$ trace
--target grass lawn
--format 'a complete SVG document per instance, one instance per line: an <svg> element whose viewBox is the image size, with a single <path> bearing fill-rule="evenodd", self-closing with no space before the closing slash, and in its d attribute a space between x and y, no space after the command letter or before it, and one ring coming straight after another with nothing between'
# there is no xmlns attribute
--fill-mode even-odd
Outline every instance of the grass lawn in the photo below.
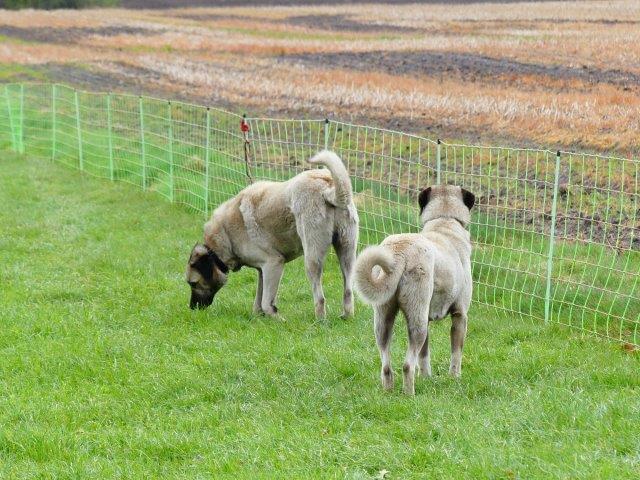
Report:
<svg viewBox="0 0 640 480"><path fill-rule="evenodd" d="M478 306L472 308L461 381L448 378L448 320L432 326L434 378L417 382L415 399L400 394L400 367L406 341L402 320L397 324L394 354L397 388L389 395L379 387L379 362L368 308L358 303L355 319L339 320L340 279L334 256L330 257L325 283L330 313L327 323L314 322L311 294L300 260L287 266L280 294L280 320L251 316L254 271L237 272L209 310L193 312L188 309L188 289L181 276L191 245L200 239L203 218L132 187L89 178L57 165L4 152L0 164L0 478L396 478L638 478L640 471L640 355L624 351L619 344L581 337L564 328L524 322Z"/></svg>

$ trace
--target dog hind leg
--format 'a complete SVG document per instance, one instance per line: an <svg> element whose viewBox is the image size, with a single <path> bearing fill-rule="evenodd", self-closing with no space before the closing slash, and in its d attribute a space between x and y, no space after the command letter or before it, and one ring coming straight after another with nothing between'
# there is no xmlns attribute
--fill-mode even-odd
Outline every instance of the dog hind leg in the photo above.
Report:
<svg viewBox="0 0 640 480"><path fill-rule="evenodd" d="M427 337L428 331L428 318L424 313L412 312L409 313L405 312L407 319L407 327L409 340L405 360L403 367L403 390L406 395L415 395L415 380L416 366L418 362L418 357Z"/></svg>
<svg viewBox="0 0 640 480"><path fill-rule="evenodd" d="M392 390L394 382L393 372L391 368L391 354L390 349L393 327L398 310L398 306L393 299L392 301L386 304L374 307L374 328L376 340L381 359L381 379L382 385L385 390Z"/></svg>
<svg viewBox="0 0 640 480"><path fill-rule="evenodd" d="M354 311L353 294L352 286L353 284L353 274L356 256L356 245L354 239L344 238L337 238L333 243L336 253L338 257L343 278L343 318L347 318L353 315Z"/></svg>
<svg viewBox="0 0 640 480"><path fill-rule="evenodd" d="M324 319L326 314L325 303L325 299L322 284L322 276L325 258L330 244L330 239L317 238L307 234L303 240L304 244L304 261L306 274L311 284L315 308L315 315L317 319Z"/></svg>
<svg viewBox="0 0 640 480"><path fill-rule="evenodd" d="M456 311L456 312L452 314L451 338L451 360L449 374L455 377L461 377L461 371L462 351L467 328L467 317L466 313Z"/></svg>
<svg viewBox="0 0 640 480"><path fill-rule="evenodd" d="M405 394L415 395L415 377L418 360L424 348L426 356L428 356L428 345L425 347L428 336L429 320L429 311L433 290L432 267L425 258L413 265L405 274L405 279L401 286L398 298L402 310L407 321L408 343L403 372L403 389ZM426 365L421 361L421 370L424 365L426 372Z"/></svg>

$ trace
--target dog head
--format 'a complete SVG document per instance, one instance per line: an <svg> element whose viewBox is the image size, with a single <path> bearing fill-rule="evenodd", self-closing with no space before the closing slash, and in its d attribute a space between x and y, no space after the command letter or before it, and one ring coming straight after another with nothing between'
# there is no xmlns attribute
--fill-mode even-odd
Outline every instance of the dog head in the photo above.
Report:
<svg viewBox="0 0 640 480"><path fill-rule="evenodd" d="M470 219L470 211L475 202L475 196L470 192L458 186L448 185L436 185L425 189L421 191L418 198L418 202L420 207L420 217L423 225L427 222L436 218L453 218L457 220L464 226L468 226Z"/></svg>
<svg viewBox="0 0 640 480"><path fill-rule="evenodd" d="M190 255L186 270L186 280L191 289L190 309L205 308L212 304L215 295L222 286L226 283L227 279L228 267L220 259L215 252L205 245L200 244L196 244L193 248Z"/></svg>

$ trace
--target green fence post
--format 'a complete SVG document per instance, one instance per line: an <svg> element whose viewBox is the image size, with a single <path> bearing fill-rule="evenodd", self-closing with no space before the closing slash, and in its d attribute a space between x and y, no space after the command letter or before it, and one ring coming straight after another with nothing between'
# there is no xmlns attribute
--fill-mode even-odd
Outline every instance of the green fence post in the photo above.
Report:
<svg viewBox="0 0 640 480"><path fill-rule="evenodd" d="M324 122L324 149L328 151L329 139L329 120L327 117Z"/></svg>
<svg viewBox="0 0 640 480"><path fill-rule="evenodd" d="M19 153L23 154L25 152L24 147L24 138L23 134L24 120L24 84L20 84L20 96L19 113L19 117L20 121L19 122L18 139Z"/></svg>
<svg viewBox="0 0 640 480"><path fill-rule="evenodd" d="M107 109L107 116L108 138L108 144L109 164L110 180L113 181L114 179L114 166L113 151L112 128L111 100L111 93L109 92L106 97Z"/></svg>
<svg viewBox="0 0 640 480"><path fill-rule="evenodd" d="M205 158L205 184L204 199L205 207L204 211L205 215L205 219L208 218L209 198L209 174L210 152L210 109L211 108L207 107L206 114L206 135Z"/></svg>
<svg viewBox="0 0 640 480"><path fill-rule="evenodd" d="M6 83L4 88L5 92L6 102L7 107L9 123L11 138L12 150L17 153L18 149L16 139L16 134L13 119L13 114L11 104L11 102L8 85Z"/></svg>
<svg viewBox="0 0 640 480"><path fill-rule="evenodd" d="M76 117L77 137L78 143L79 167L82 172L84 170L83 157L82 140L81 127L80 112L78 92L77 90L74 90L74 94Z"/></svg>
<svg viewBox="0 0 640 480"><path fill-rule="evenodd" d="M147 168L146 161L145 142L144 127L143 104L143 98L141 95L139 98L139 107L140 127L141 143L142 177L142 187L145 191L147 187Z"/></svg>
<svg viewBox="0 0 640 480"><path fill-rule="evenodd" d="M175 202L174 201L174 169L173 146L173 137L172 114L172 106L171 101L168 101L168 141L169 163L169 198L171 203Z"/></svg>
<svg viewBox="0 0 640 480"><path fill-rule="evenodd" d="M56 148L56 90L56 84L52 84L52 139L51 156L51 160L55 162Z"/></svg>
<svg viewBox="0 0 640 480"><path fill-rule="evenodd" d="M547 265L546 291L545 298L545 323L550 322L551 292L551 279L553 267L553 257L555 238L555 232L557 212L557 201L559 186L560 162L560 150L556 154L554 182L551 217L550 235Z"/></svg>
<svg viewBox="0 0 640 480"><path fill-rule="evenodd" d="M441 141L438 137L437 142L436 163L436 183L439 185L441 181Z"/></svg>

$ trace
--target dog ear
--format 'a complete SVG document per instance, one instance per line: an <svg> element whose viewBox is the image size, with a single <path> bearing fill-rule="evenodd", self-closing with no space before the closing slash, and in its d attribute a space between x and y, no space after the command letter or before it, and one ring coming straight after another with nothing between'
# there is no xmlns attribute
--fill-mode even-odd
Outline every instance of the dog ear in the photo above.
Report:
<svg viewBox="0 0 640 480"><path fill-rule="evenodd" d="M420 214L423 211L430 199L431 190L431 186L421 191L418 197L418 201L420 208Z"/></svg>
<svg viewBox="0 0 640 480"><path fill-rule="evenodd" d="M201 245L196 245L193 250L190 261L191 267L195 269L207 282L211 281L213 277L213 267L214 269L213 261L207 253L205 248L197 248Z"/></svg>
<svg viewBox="0 0 640 480"><path fill-rule="evenodd" d="M463 188L461 188L462 198L463 202L467 207L470 211L472 207L473 207L475 202L475 198L474 194L467 190Z"/></svg>

